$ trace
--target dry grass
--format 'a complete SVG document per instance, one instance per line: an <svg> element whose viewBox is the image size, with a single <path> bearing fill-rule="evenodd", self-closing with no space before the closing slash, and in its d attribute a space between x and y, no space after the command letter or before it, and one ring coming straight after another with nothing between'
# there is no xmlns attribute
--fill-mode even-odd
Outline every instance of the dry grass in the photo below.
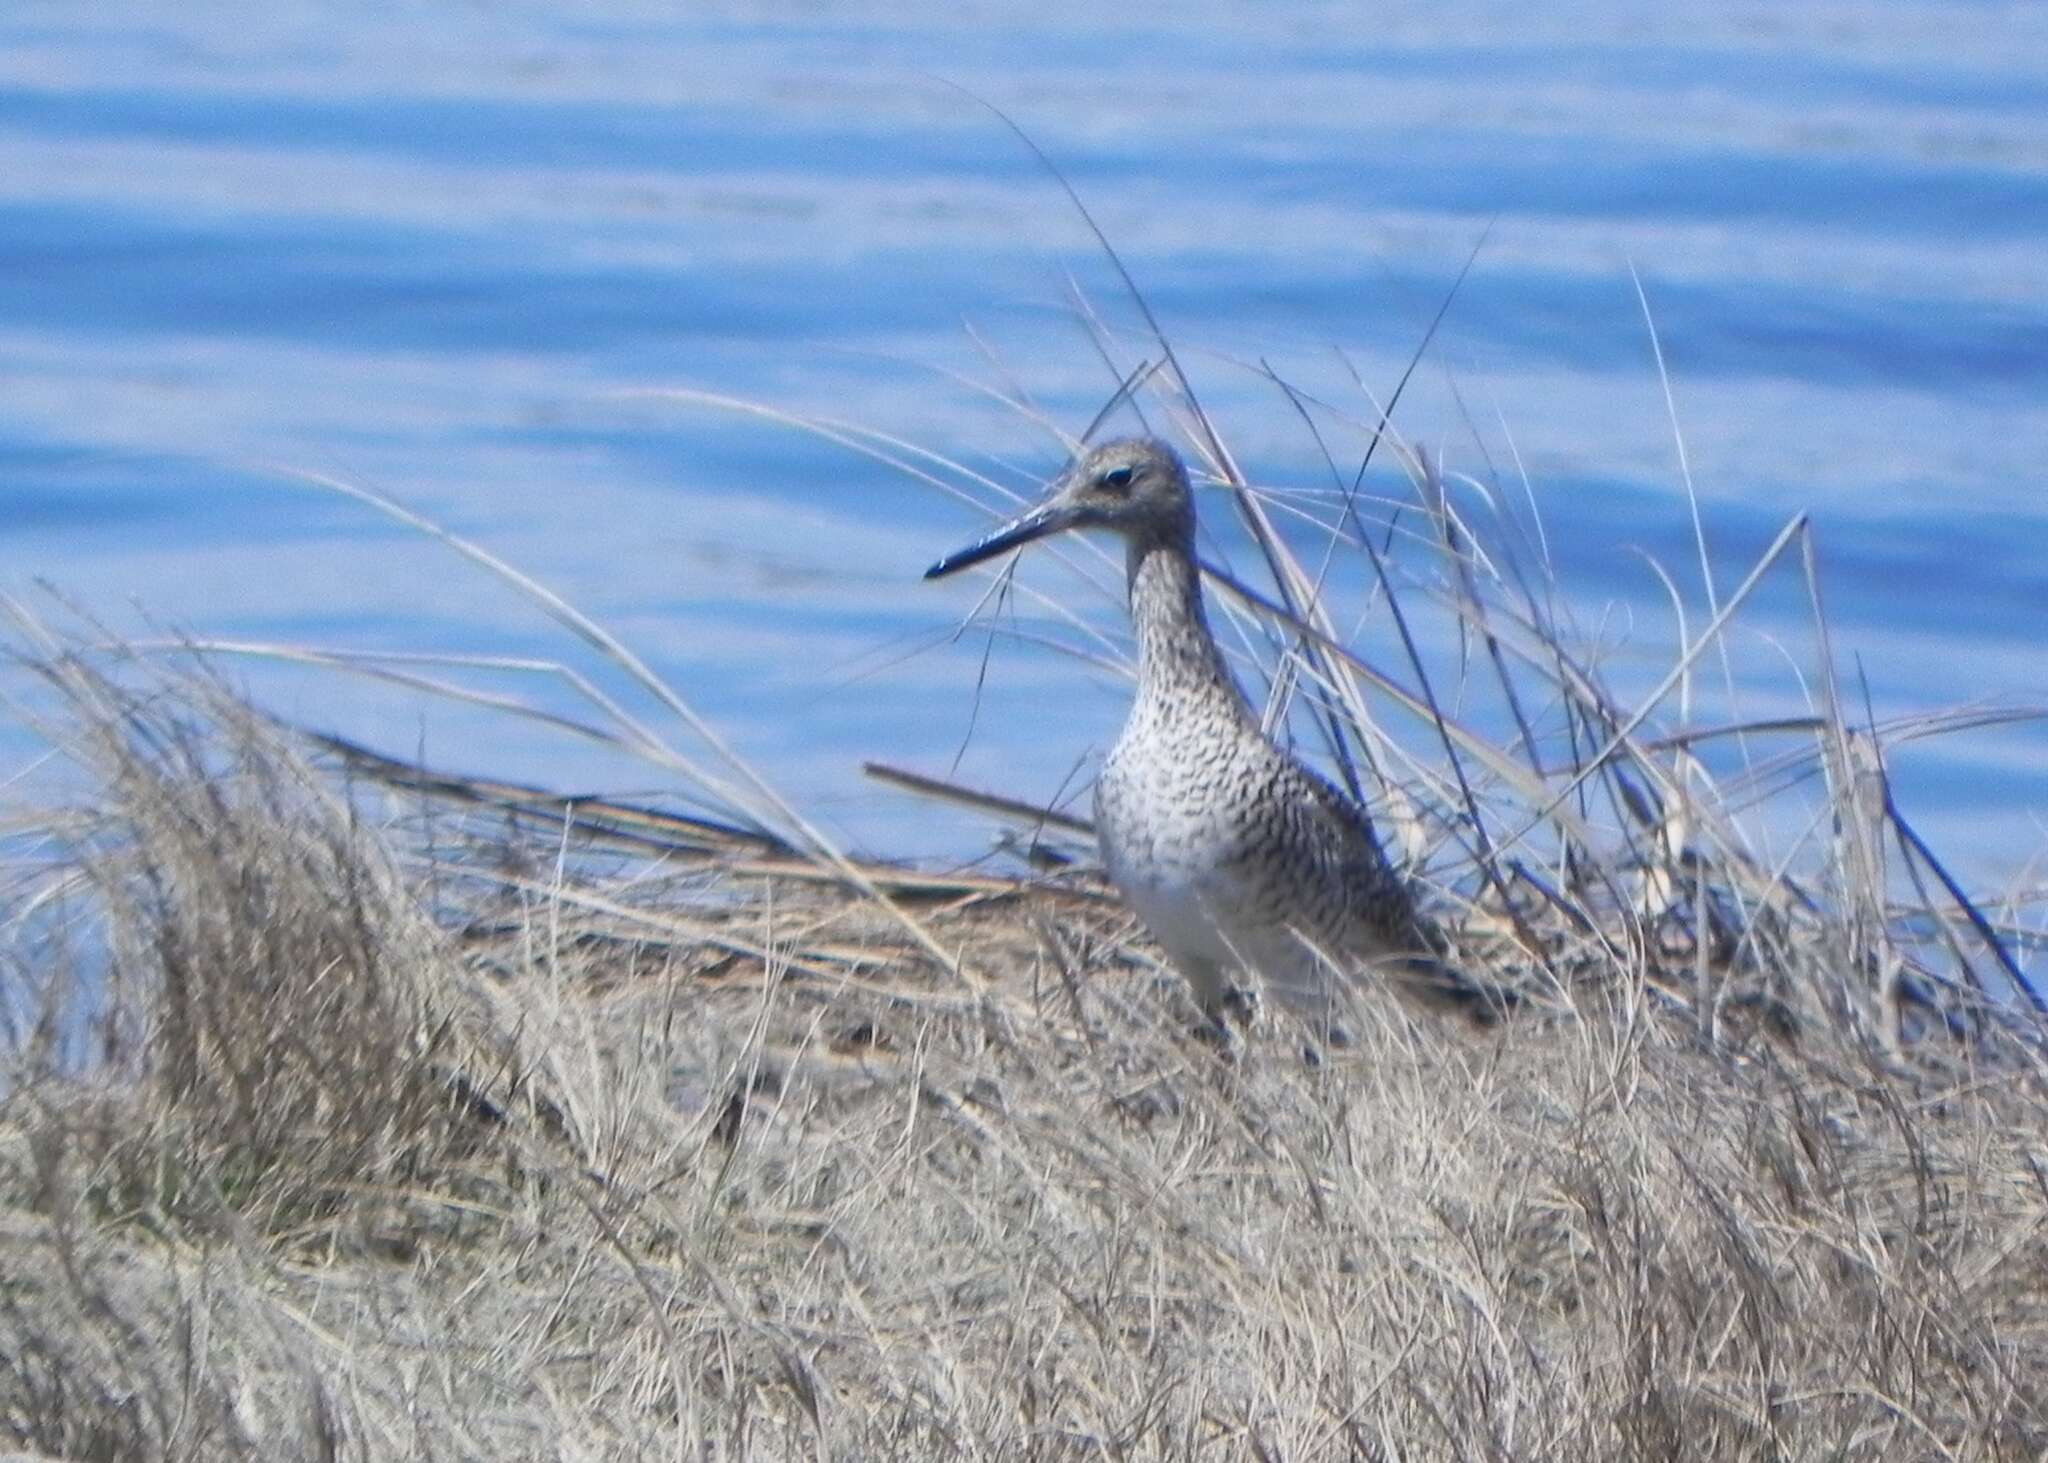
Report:
<svg viewBox="0 0 2048 1463"><path fill-rule="evenodd" d="M1546 959L1577 970L1568 1001L1476 1040L1369 1005L1358 1050L1312 1065L1283 1024L1259 1032L1234 1063L1190 1037L1185 1000L1086 876L1028 883L868 874L899 912L765 837L677 823L599 819L571 837L507 788L348 795L212 680L55 654L40 663L67 710L57 735L97 779L80 809L42 816L38 849L15 862L13 1052L0 1105L0 1443L67 1458L716 1457L2036 1458L2048 1444L2048 1087L2040 1061L1996 1023L1891 1049L1867 1027L1798 1014L1703 1035L1649 931L1625 949L1545 927ZM1781 990L1863 987L1847 930L1817 917L1776 937ZM967 967L948 969L900 915Z"/></svg>
<svg viewBox="0 0 2048 1463"><path fill-rule="evenodd" d="M1232 656L1273 717L1361 787L1410 868L1430 870L1474 973L1524 993L1522 1012L1485 1036L1433 1026L1363 996L1352 1050L1314 1055L1277 1019L1228 1057L1190 1035L1192 1008L1086 861L1022 879L913 872L852 859L826 841L619 641L513 567L357 487L317 480L431 534L541 607L664 720L644 721L576 666L490 660L569 690L580 712L463 687L463 659L218 645L394 678L639 753L710 816L696 821L405 769L328 742L320 765L206 672L54 638L17 614L47 736L87 774L83 797L11 824L0 1063L0 1444L71 1458L2031 1458L2048 1449L2048 1067L2022 976L2030 903L1973 903L1900 814L1883 770L1886 745L1944 726L1845 714L1803 517L1693 623L1653 691L1622 702L1511 519L1500 483L1454 482L1387 432L1388 407L1355 417L1274 381L1314 435L1398 453L1410 491L1393 512L1364 503L1348 470L1317 500L1252 487L1154 333L1163 366L1134 365L1104 329L1104 363L1148 391L1237 520L1266 588L1210 567ZM1725 632L1767 574L1795 575L1814 610L1807 715L1703 724L1694 679L1734 684ZM721 400L802 427L996 510L1000 483L878 433ZM1369 560L1371 635L1339 635L1326 574ZM1788 788L1808 804L1791 842L1751 835ZM1108 644L1052 596L1040 602L1090 660ZM1299 558L1277 517L1316 520L1325 543ZM1454 664L1433 664L1414 632L1431 615ZM1401 647L1393 673L1355 656L1349 642Z"/></svg>

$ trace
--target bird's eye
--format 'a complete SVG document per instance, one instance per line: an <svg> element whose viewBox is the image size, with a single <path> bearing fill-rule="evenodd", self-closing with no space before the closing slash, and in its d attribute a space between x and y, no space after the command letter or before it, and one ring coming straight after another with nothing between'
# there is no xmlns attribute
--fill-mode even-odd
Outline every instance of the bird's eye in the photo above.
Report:
<svg viewBox="0 0 2048 1463"><path fill-rule="evenodd" d="M1128 490L1133 480L1134 470L1131 465L1123 465L1104 472L1098 480L1101 486L1115 492L1122 492Z"/></svg>

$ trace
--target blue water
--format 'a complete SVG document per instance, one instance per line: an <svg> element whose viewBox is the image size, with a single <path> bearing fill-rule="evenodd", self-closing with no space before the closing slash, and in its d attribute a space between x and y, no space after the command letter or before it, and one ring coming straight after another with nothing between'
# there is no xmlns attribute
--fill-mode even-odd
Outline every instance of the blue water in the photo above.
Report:
<svg viewBox="0 0 2048 1463"><path fill-rule="evenodd" d="M1079 431L1114 384L1073 314L1076 285L1118 332L1123 365L1155 351L1087 228L1043 169L970 92L1013 116L1061 166L1139 281L1248 472L1323 514L1330 480L1314 441L1258 362L1357 420L1396 383L1468 255L1485 240L1395 421L1475 484L1457 492L1478 526L1531 567L1547 549L1573 620L1623 695L1645 692L1668 662L1677 622L1650 555L1682 590L1690 632L1708 618L1692 523L1633 267L1665 351L1716 584L1725 596L1793 512L1811 510L1838 669L1880 720L1977 702L2048 704L2048 496L2048 8L1940 3L1719 7L1699 18L1628 3L1341 8L1177 6L1154 21L1055 0L1030 12L778 4L386 7L14 3L0 17L0 586L21 595L43 576L122 630L339 648L561 658L633 694L528 603L433 543L263 464L325 472L393 496L518 565L621 634L795 804L859 848L949 858L982 847L986 829L861 781L870 756L1034 796L1080 792L1120 713L1115 677L987 627L1078 637L1039 606L953 634L980 586L921 584L919 570L987 520L903 474L772 421L634 394L682 385L871 428L953 457L1024 493L1060 460L1048 433L960 378L1002 391ZM510 717L328 672L241 661L237 674L282 714L457 769L644 797L673 791L671 773ZM2048 841L2048 729L2034 722L1897 745L1892 763L1903 808L1972 881L2009 888ZM1795 712L1818 681L1805 589L1788 564L1732 627L1733 698L1716 654L1701 660L1692 721ZM1443 616L1420 616L1433 676L1482 727L1504 726ZM1081 583L1047 553L1022 574L1115 639L1113 575ZM1407 676L1363 572L1347 561L1334 591L1374 661ZM445 675L561 710L576 704L555 681L471 666ZM1395 551L1415 605L1443 578L1425 545ZM1813 803L1795 789L1770 836L1796 838ZM1324 416L1339 458L1354 463L1365 434ZM1214 551L1249 563L1216 503ZM1368 491L1405 492L1387 467Z"/></svg>

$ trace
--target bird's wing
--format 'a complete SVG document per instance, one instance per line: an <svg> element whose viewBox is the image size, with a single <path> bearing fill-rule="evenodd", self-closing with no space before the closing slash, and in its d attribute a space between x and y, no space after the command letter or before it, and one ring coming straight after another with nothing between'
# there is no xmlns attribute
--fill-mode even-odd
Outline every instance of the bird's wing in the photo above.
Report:
<svg viewBox="0 0 2048 1463"><path fill-rule="evenodd" d="M1401 879L1386 857L1368 814L1320 774L1291 760L1286 762L1284 774L1291 783L1287 804L1304 809L1305 831L1348 888L1373 899L1389 898L1407 902Z"/></svg>
<svg viewBox="0 0 2048 1463"><path fill-rule="evenodd" d="M1386 859L1367 812L1312 770L1289 762L1288 770L1300 778L1301 794L1295 805L1309 810L1315 840L1327 853L1354 902L1378 935L1396 949L1406 946L1413 955L1382 966L1380 973L1402 993L1426 1005L1456 1012L1480 1025L1490 1025L1521 1003L1517 993L1473 976L1446 962L1450 944L1437 922L1417 908L1407 883Z"/></svg>

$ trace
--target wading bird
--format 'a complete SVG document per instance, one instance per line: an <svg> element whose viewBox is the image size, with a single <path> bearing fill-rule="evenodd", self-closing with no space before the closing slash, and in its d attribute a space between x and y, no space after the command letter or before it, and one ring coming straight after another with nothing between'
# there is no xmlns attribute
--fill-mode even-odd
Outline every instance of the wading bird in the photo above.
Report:
<svg viewBox="0 0 2048 1463"><path fill-rule="evenodd" d="M1219 1025L1237 994L1231 973L1246 973L1280 1004L1328 1023L1347 978L1385 982L1405 996L1489 1021L1506 1002L1445 965L1446 941L1385 857L1366 811L1267 738L1229 671L1207 623L1195 551L1196 512L1188 473L1174 449L1157 439L1122 439L1094 447L1060 478L1045 500L987 536L933 564L924 577L939 578L1051 534L1077 528L1116 532L1126 545L1129 603L1138 649L1138 688L1128 719L1095 784L1095 825L1108 875L1187 981L1208 1018Z"/></svg>

